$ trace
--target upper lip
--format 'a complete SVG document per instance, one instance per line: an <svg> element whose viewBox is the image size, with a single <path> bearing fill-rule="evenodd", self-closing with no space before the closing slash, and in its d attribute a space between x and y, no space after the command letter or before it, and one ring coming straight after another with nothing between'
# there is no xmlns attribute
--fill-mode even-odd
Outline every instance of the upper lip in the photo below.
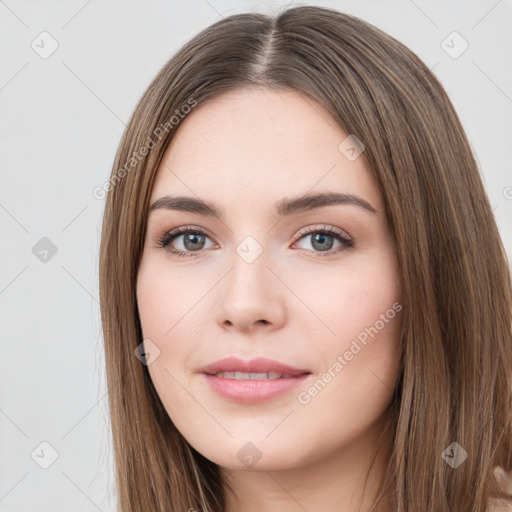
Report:
<svg viewBox="0 0 512 512"><path fill-rule="evenodd" d="M233 372L256 373L266 373L272 371L295 376L310 373L308 370L295 368L277 361L268 359L261 357L247 361L234 357L229 357L220 360L201 368L200 372L207 374L214 375L221 372Z"/></svg>

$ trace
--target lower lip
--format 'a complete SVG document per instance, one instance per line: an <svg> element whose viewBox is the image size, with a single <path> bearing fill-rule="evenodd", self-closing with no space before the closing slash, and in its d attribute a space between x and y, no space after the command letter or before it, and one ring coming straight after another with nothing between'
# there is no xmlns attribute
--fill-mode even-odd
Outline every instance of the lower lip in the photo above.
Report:
<svg viewBox="0 0 512 512"><path fill-rule="evenodd" d="M203 374L207 380L212 390L221 396L242 403L255 403L265 401L293 390L299 386L310 374L304 374L296 377L290 378L255 380L240 380L217 377L213 375Z"/></svg>

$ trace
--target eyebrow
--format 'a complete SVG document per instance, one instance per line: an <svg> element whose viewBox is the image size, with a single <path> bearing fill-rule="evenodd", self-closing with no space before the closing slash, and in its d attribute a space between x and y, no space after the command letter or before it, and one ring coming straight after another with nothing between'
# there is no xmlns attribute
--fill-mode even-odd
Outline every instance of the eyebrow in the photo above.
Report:
<svg viewBox="0 0 512 512"><path fill-rule="evenodd" d="M303 195L298 197L282 199L275 204L274 210L277 216L282 217L327 206L336 205L350 205L357 206L374 214L378 211L369 203L365 200L355 195L334 192ZM224 215L223 210L214 203L197 198L182 196L173 196L167 195L158 199L152 203L149 209L149 213L159 209L165 209L197 213L201 215L222 219Z"/></svg>

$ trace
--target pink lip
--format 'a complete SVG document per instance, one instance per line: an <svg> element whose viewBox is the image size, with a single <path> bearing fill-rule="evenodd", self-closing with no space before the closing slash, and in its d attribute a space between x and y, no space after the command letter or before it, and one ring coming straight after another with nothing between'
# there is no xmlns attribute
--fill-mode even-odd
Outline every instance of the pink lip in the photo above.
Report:
<svg viewBox="0 0 512 512"><path fill-rule="evenodd" d="M255 403L265 401L294 389L302 383L312 373L307 370L298 369L278 362L263 358L259 358L246 362L238 358L230 357L216 362L201 369L200 371L206 379L212 390L221 396L242 403ZM256 380L238 380L214 376L220 372L234 372L259 373L274 371L293 376L287 378Z"/></svg>
<svg viewBox="0 0 512 512"><path fill-rule="evenodd" d="M231 372L236 371L250 373L260 373L274 371L285 374L297 376L307 373L310 373L309 370L295 368L276 361L260 357L246 362L241 359L234 357L228 357L201 368L200 372L205 374L214 375L220 372Z"/></svg>

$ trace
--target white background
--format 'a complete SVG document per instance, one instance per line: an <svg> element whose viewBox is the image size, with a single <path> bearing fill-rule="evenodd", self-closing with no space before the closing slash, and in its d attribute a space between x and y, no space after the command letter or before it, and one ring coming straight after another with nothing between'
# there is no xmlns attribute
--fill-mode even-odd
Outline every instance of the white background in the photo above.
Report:
<svg viewBox="0 0 512 512"><path fill-rule="evenodd" d="M114 511L111 441L107 430L108 420L98 296L98 254L103 201L94 198L91 190L108 180L118 142L134 106L154 75L181 45L220 17L249 10L272 13L286 2L258 2L226 0L152 1L0 1L0 181L0 323L1 349L0 366L0 512ZM512 0L434 1L342 1L310 2L359 16L399 39L420 56L441 80L460 115L479 162L508 254L512 254L512 81ZM455 30L470 44L467 50L454 60L440 44ZM42 46L40 34L45 30L59 43L55 53L43 60L30 44ZM56 254L43 263L31 250L45 236L58 248ZM59 455L53 464L45 470L34 461L50 461L51 449L41 442L48 442Z"/></svg>

